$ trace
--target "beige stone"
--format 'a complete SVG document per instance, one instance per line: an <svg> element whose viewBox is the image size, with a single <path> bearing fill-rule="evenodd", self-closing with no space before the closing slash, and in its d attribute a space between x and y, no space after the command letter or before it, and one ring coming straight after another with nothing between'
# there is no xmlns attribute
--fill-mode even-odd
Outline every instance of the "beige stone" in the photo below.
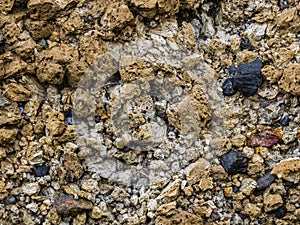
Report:
<svg viewBox="0 0 300 225"><path fill-rule="evenodd" d="M24 184L22 187L23 193L27 195L33 195L37 194L40 190L40 187L38 183L26 183L28 184Z"/></svg>
<svg viewBox="0 0 300 225"><path fill-rule="evenodd" d="M18 129L11 129L5 128L1 128L0 131L0 145L4 146L9 145L13 143L14 143L16 137L18 132Z"/></svg>
<svg viewBox="0 0 300 225"><path fill-rule="evenodd" d="M13 102L12 103L3 107L1 107L0 114L0 126L6 125L15 125L19 123L21 121L22 117L20 113L20 110L17 103Z"/></svg>
<svg viewBox="0 0 300 225"><path fill-rule="evenodd" d="M29 90L28 90L21 85L16 83L9 83L5 88L7 97L11 99L13 101L28 101L31 95L31 91Z"/></svg>
<svg viewBox="0 0 300 225"><path fill-rule="evenodd" d="M7 12L11 11L12 8L14 4L15 0L4 0L0 2L0 12L5 13L9 13Z"/></svg>
<svg viewBox="0 0 300 225"><path fill-rule="evenodd" d="M205 191L213 188L213 179L210 177L206 177L208 178L204 178L200 179L200 181L199 186L202 191Z"/></svg>
<svg viewBox="0 0 300 225"><path fill-rule="evenodd" d="M283 202L282 197L278 194L272 194L266 193L264 196L264 201L263 199L264 207L265 211L268 212L272 211L276 209L281 206L282 206Z"/></svg>
<svg viewBox="0 0 300 225"><path fill-rule="evenodd" d="M180 188L182 180L180 179L176 179L175 181L171 182L168 186L163 189L161 194L158 197L158 199L162 199L166 201L171 201L176 200L180 193Z"/></svg>
<svg viewBox="0 0 300 225"><path fill-rule="evenodd" d="M267 65L263 67L261 71L262 75L271 83L274 83L278 81L282 74L282 71L279 69L277 69L273 66L271 65Z"/></svg>
<svg viewBox="0 0 300 225"><path fill-rule="evenodd" d="M28 8L30 13L30 17L35 19L46 20L54 16L60 9L58 2L59 1L45 0L30 0L28 3L27 8Z"/></svg>
<svg viewBox="0 0 300 225"><path fill-rule="evenodd" d="M94 219L99 219L103 217L104 215L104 213L99 207L95 206L92 208L91 218Z"/></svg>
<svg viewBox="0 0 300 225"><path fill-rule="evenodd" d="M278 178L281 178L286 180L290 182L297 183L300 181L300 158L288 158L290 159L285 159L277 163L273 168L271 172L271 174L277 175Z"/></svg>
<svg viewBox="0 0 300 225"><path fill-rule="evenodd" d="M203 222L202 218L198 216L188 212L187 211L179 210L176 214L169 218L166 218L159 216L156 218L155 223L157 225L170 225L177 224L184 225L188 225L203 224Z"/></svg>
<svg viewBox="0 0 300 225"><path fill-rule="evenodd" d="M174 201L172 202L161 205L157 210L157 213L160 215L168 215L166 216L176 213L176 202Z"/></svg>
<svg viewBox="0 0 300 225"><path fill-rule="evenodd" d="M283 89L285 92L298 96L300 96L300 65L298 64L291 64L285 68L282 76L279 82L279 87Z"/></svg>
<svg viewBox="0 0 300 225"><path fill-rule="evenodd" d="M252 218L256 218L261 215L262 212L261 208L256 205L251 203L247 203L244 209L244 213Z"/></svg>
<svg viewBox="0 0 300 225"><path fill-rule="evenodd" d="M200 181L200 179L208 175L211 166L209 162L205 159L204 158L200 158L195 162L187 166L184 170L185 176L186 174L186 178L189 184L194 184Z"/></svg>

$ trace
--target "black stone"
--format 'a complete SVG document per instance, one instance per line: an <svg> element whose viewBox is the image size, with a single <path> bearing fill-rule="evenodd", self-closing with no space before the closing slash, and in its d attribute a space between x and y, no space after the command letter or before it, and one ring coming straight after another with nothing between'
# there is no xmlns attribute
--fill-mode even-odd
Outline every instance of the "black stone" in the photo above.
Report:
<svg viewBox="0 0 300 225"><path fill-rule="evenodd" d="M236 94L237 90L234 88L233 83L233 78L227 78L224 82L222 87L223 91L223 94L226 96L231 96L235 94Z"/></svg>
<svg viewBox="0 0 300 225"><path fill-rule="evenodd" d="M274 180L275 180L275 176L269 173L266 173L265 175L257 180L257 190L262 190L266 188L271 185Z"/></svg>
<svg viewBox="0 0 300 225"><path fill-rule="evenodd" d="M99 116L95 116L94 121L96 122L94 123L99 123L101 120Z"/></svg>
<svg viewBox="0 0 300 225"><path fill-rule="evenodd" d="M289 115L288 117L287 115L283 117L281 121L281 125L284 126L288 126L290 121Z"/></svg>
<svg viewBox="0 0 300 225"><path fill-rule="evenodd" d="M14 196L11 196L7 197L7 198L4 203L8 205L9 204L14 204L19 200Z"/></svg>
<svg viewBox="0 0 300 225"><path fill-rule="evenodd" d="M231 151L221 156L220 160L222 165L226 171L230 174L244 173L247 171L248 163L249 160L248 159L242 152L236 151Z"/></svg>
<svg viewBox="0 0 300 225"><path fill-rule="evenodd" d="M222 87L223 89L223 94L229 96L235 94L236 91L240 91L243 95L248 96L254 95L262 84L263 82L263 76L261 75L262 61L257 59L251 62L241 64L237 67L236 67L234 71L233 67L230 67L230 73L236 74L231 78L227 78L224 82Z"/></svg>
<svg viewBox="0 0 300 225"><path fill-rule="evenodd" d="M45 164L41 165L43 166L37 166L35 170L35 173L36 177L42 177L46 175L49 175L49 167Z"/></svg>
<svg viewBox="0 0 300 225"><path fill-rule="evenodd" d="M276 218L280 219L284 217L286 213L286 208L283 206L279 207L277 210L276 208L275 214Z"/></svg>
<svg viewBox="0 0 300 225"><path fill-rule="evenodd" d="M5 40L3 35L1 33L0 36L0 54L3 54L5 51L4 47L5 45Z"/></svg>
<svg viewBox="0 0 300 225"><path fill-rule="evenodd" d="M73 110L71 109L69 109L64 113L66 118L69 117L73 117Z"/></svg>
<svg viewBox="0 0 300 225"><path fill-rule="evenodd" d="M234 66L230 66L229 68L229 72L231 75L235 75L235 74L237 70L238 69Z"/></svg>
<svg viewBox="0 0 300 225"><path fill-rule="evenodd" d="M240 190L239 189L238 187L234 185L233 188L233 192L236 193Z"/></svg>
<svg viewBox="0 0 300 225"><path fill-rule="evenodd" d="M279 6L281 10L288 8L289 5L288 0L278 0L278 6Z"/></svg>
<svg viewBox="0 0 300 225"><path fill-rule="evenodd" d="M253 47L250 42L248 38L242 38L240 45L240 49L242 50L247 49L248 50L252 50L253 48Z"/></svg>

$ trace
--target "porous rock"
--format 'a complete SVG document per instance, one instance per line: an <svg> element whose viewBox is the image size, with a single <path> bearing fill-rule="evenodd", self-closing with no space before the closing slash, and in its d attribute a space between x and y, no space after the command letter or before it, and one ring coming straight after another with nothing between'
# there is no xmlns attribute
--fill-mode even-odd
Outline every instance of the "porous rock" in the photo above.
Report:
<svg viewBox="0 0 300 225"><path fill-rule="evenodd" d="M285 92L290 93L297 96L300 96L300 65L298 64L290 64L284 69L283 74L280 80L279 81L279 87L283 89Z"/></svg>
<svg viewBox="0 0 300 225"><path fill-rule="evenodd" d="M275 165L270 173L275 175L279 178L281 178L293 183L298 183L300 179L300 159L298 158L288 158L290 159L285 159L281 161L276 164Z"/></svg>

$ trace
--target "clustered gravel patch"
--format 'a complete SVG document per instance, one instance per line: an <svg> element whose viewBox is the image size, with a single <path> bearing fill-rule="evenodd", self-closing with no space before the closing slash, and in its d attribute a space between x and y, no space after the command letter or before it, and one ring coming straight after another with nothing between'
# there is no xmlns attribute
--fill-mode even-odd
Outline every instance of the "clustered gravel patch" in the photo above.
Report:
<svg viewBox="0 0 300 225"><path fill-rule="evenodd" d="M300 220L300 39L300 4L297 0L219 1L203 0L8 0L0 3L0 224L102 224L155 224L159 225L186 224L298 224Z"/></svg>

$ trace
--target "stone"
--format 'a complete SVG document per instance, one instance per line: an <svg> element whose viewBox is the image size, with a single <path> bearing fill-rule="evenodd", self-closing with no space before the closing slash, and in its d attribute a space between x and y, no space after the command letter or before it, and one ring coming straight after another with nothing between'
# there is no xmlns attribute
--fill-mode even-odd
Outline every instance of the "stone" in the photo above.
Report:
<svg viewBox="0 0 300 225"><path fill-rule="evenodd" d="M288 158L290 159L286 159L279 161L281 162L276 163L271 171L271 174L275 175L279 178L281 178L293 183L298 183L300 180L300 159L298 158Z"/></svg>
<svg viewBox="0 0 300 225"><path fill-rule="evenodd" d="M14 4L15 0L3 0L5 1L1 1L0 4L0 12L5 13L6 13L10 12Z"/></svg>
<svg viewBox="0 0 300 225"><path fill-rule="evenodd" d="M280 80L279 81L279 87L285 91L285 92L298 96L300 96L300 65L298 64L290 64L284 69L283 74Z"/></svg>
<svg viewBox="0 0 300 225"><path fill-rule="evenodd" d="M261 73L261 69L263 65L261 60L257 59L253 61L248 63L243 63L233 70L235 75L231 78L227 78L224 82L222 87L223 89L223 94L229 96L235 94L235 90L236 90L240 91L243 95L248 96L254 95L262 84L263 81Z"/></svg>
<svg viewBox="0 0 300 225"><path fill-rule="evenodd" d="M24 185L23 184L22 189L23 193L27 195L35 195L39 193L40 189L40 187L38 183L28 183Z"/></svg>
<svg viewBox="0 0 300 225"><path fill-rule="evenodd" d="M112 3L114 4L109 4L104 14L101 19L101 23L103 27L107 30L113 31L114 30L119 30L125 27L128 23L134 19L134 17L127 5L120 3Z"/></svg>
<svg viewBox="0 0 300 225"><path fill-rule="evenodd" d="M58 85L62 84L64 79L64 68L60 65L56 63L44 62L43 62L38 65L37 76L38 77L40 82L45 83L57 84Z"/></svg>
<svg viewBox="0 0 300 225"><path fill-rule="evenodd" d="M12 129L4 128L0 128L0 145L2 146L6 146L14 143L17 135L18 133L18 129Z"/></svg>
<svg viewBox="0 0 300 225"><path fill-rule="evenodd" d="M7 102L8 104L9 105L0 106L1 107L0 114L0 126L9 125L16 125L21 122L22 118L22 116L20 112L20 108L19 108L17 103L15 102L10 102L3 99L2 100ZM1 98L0 101L1 103Z"/></svg>
<svg viewBox="0 0 300 225"><path fill-rule="evenodd" d="M72 197L74 196L68 195L64 195L66 196L62 196L55 199L55 203L54 206L58 214L68 215L73 214L79 214L85 211L89 211L93 209L93 206L91 202L81 199L77 200Z"/></svg>
<svg viewBox="0 0 300 225"><path fill-rule="evenodd" d="M32 37L35 41L48 38L50 36L54 29L54 26L46 21L27 20L26 22L26 26L27 26L30 33Z"/></svg>
<svg viewBox="0 0 300 225"><path fill-rule="evenodd" d="M247 171L248 163L249 160L247 158L242 152L232 150L232 151L229 152L221 156L220 160L222 165L226 171L227 172L230 174L244 173Z"/></svg>
<svg viewBox="0 0 300 225"><path fill-rule="evenodd" d="M282 130L278 129L266 129L268 130L264 130L255 134L253 134L248 138L247 143L248 146L256 147L257 146L267 147L268 148L276 144L282 140Z"/></svg>
<svg viewBox="0 0 300 225"><path fill-rule="evenodd" d="M91 216L92 219L98 219L102 218L105 214L104 213L99 207L95 206L93 206Z"/></svg>
<svg viewBox="0 0 300 225"><path fill-rule="evenodd" d="M256 205L251 203L247 203L244 209L244 211L245 215L250 216L252 218L256 218L261 215L262 211L260 207L256 206Z"/></svg>
<svg viewBox="0 0 300 225"><path fill-rule="evenodd" d="M46 175L49 175L49 168L46 164L42 164L44 165L38 166L36 167L35 172L35 176L38 177L42 177Z"/></svg>
<svg viewBox="0 0 300 225"><path fill-rule="evenodd" d="M43 0L30 0L28 3L27 7L29 11L30 15L31 18L39 20L45 20L49 19L55 15L60 9L58 2L59 1Z"/></svg>
<svg viewBox="0 0 300 225"><path fill-rule="evenodd" d="M173 202L167 203L162 205L158 208L156 212L159 214L157 215L171 215L175 213L176 213L176 203L174 200Z"/></svg>
<svg viewBox="0 0 300 225"><path fill-rule="evenodd" d="M247 179L243 179L241 184L240 191L247 196L250 196L253 192L255 189L257 185L256 181L254 179L250 178L245 178Z"/></svg>
<svg viewBox="0 0 300 225"><path fill-rule="evenodd" d="M266 188L272 184L273 181L274 183L275 177L274 175L273 175L269 172L267 173L263 176L257 180L257 190L262 190Z"/></svg>
<svg viewBox="0 0 300 225"><path fill-rule="evenodd" d="M275 210L275 214L276 218L281 219L286 215L287 211L285 207L283 206L281 206Z"/></svg>
<svg viewBox="0 0 300 225"><path fill-rule="evenodd" d="M280 69L276 69L274 66L270 65L266 65L262 68L261 72L264 77L272 84L272 83L276 83L278 81L282 74L282 71Z"/></svg>
<svg viewBox="0 0 300 225"><path fill-rule="evenodd" d="M176 179L176 180L172 182L166 187L162 190L161 194L156 198L161 199L162 199L166 201L171 201L176 200L180 193L180 188L182 180L180 179Z"/></svg>
<svg viewBox="0 0 300 225"><path fill-rule="evenodd" d="M202 178L199 183L199 186L202 191L206 191L213 188L213 179L210 177L206 177L208 178Z"/></svg>
<svg viewBox="0 0 300 225"><path fill-rule="evenodd" d="M13 101L19 102L24 101L28 101L31 95L31 91L26 89L26 88L19 84L15 83L9 83L5 88L7 97L11 99Z"/></svg>
<svg viewBox="0 0 300 225"><path fill-rule="evenodd" d="M158 216L155 221L155 224L158 225L171 225L175 224L186 225L203 224L203 222L202 218L198 216L183 210L178 210L172 217L168 218L162 217L163 216Z"/></svg>
<svg viewBox="0 0 300 225"><path fill-rule="evenodd" d="M201 158L196 161L197 162L192 163L189 165L184 169L184 173L189 184L191 185L196 183L202 178L208 175L210 171L211 166L209 162L206 159L202 158Z"/></svg>
<svg viewBox="0 0 300 225"><path fill-rule="evenodd" d="M283 201L281 196L278 194L267 194L269 193L265 194L263 201L264 205L264 208L266 212L269 212L275 210L281 206L283 205Z"/></svg>

